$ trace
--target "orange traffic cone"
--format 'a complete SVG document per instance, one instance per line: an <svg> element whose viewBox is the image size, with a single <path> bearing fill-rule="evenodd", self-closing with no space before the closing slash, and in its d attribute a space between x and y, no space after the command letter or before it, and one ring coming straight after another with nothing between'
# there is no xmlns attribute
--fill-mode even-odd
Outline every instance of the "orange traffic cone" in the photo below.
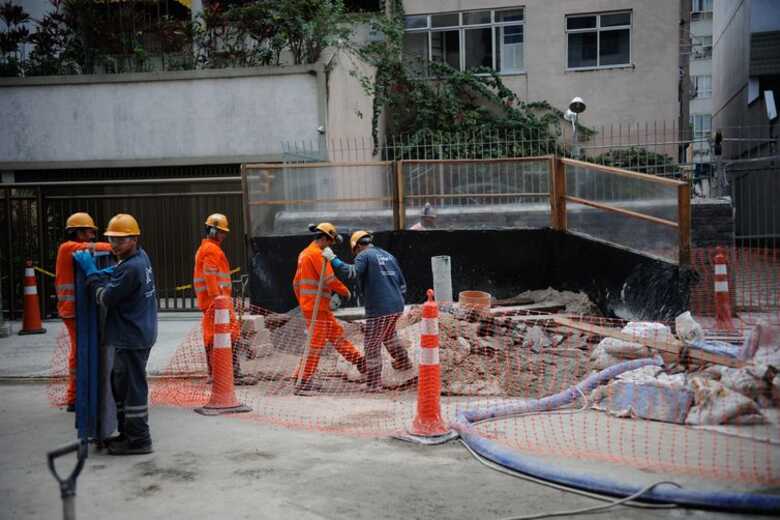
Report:
<svg viewBox="0 0 780 520"><path fill-rule="evenodd" d="M42 327L35 274L31 260L27 260L24 275L24 300L23 323L22 329L19 332L20 335L34 334L41 334L47 331Z"/></svg>
<svg viewBox="0 0 780 520"><path fill-rule="evenodd" d="M438 307L433 297L433 292L430 288L427 292L428 299L422 306L422 324L421 343L419 367L418 392L416 410L416 415L409 430L411 436L425 439L430 438L442 438L446 441L454 435L447 427L442 420L440 404L441 382L441 372L439 360L439 348Z"/></svg>
<svg viewBox="0 0 780 520"><path fill-rule="evenodd" d="M230 316L231 300L228 296L220 296L215 299L214 308L215 315L214 320L214 342L212 352L212 371L213 377L211 397L208 404L200 408L195 408L195 412L205 415L217 415L231 413L250 412L251 408L239 402L236 398L233 377L233 373Z"/></svg>
<svg viewBox="0 0 780 520"><path fill-rule="evenodd" d="M729 331L734 331L734 327L732 323L732 317L730 303L727 258L725 253L722 247L718 247L713 258L714 270L714 287L716 318L716 328L720 330Z"/></svg>

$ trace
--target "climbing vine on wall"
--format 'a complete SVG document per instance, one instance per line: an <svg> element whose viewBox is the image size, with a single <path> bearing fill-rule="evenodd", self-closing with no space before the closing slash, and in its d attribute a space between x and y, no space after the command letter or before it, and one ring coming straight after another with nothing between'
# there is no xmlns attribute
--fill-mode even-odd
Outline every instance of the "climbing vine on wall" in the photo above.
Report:
<svg viewBox="0 0 780 520"><path fill-rule="evenodd" d="M426 61L403 53L404 12L401 0L391 0L386 16L373 17L369 22L373 31L385 35L383 40L370 43L355 50L362 59L376 68L375 74L370 75L352 72L360 81L366 93L373 96L372 134L374 145L378 150L382 115L389 140L396 139L402 145L393 147L395 158L411 157L421 142L429 149L440 151L436 154L443 157L484 157L532 155L540 150L563 153L560 144L562 113L545 101L529 102L521 100L511 89L507 88L498 74L487 68L459 71L446 64ZM580 135L584 137L592 133L588 128L579 127ZM512 135L512 145L499 137Z"/></svg>

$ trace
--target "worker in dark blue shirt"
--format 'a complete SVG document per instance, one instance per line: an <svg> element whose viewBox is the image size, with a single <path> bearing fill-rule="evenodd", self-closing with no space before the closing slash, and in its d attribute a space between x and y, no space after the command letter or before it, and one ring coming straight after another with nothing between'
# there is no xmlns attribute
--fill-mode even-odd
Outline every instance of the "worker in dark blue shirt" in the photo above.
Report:
<svg viewBox="0 0 780 520"><path fill-rule="evenodd" d="M367 389L372 392L382 391L381 373L382 369L381 347L383 343L393 359L392 365L395 370L407 370L412 368L412 364L405 349L401 343L396 330L396 324L404 309L404 298L406 291L406 283L396 258L388 252L374 245L372 236L368 231L360 230L352 234L351 241L352 252L355 256L354 264L348 264L338 259L330 248L323 249L322 256L330 261L336 273L349 280L357 281L363 295L367 321L364 342L366 365Z"/></svg>
<svg viewBox="0 0 780 520"><path fill-rule="evenodd" d="M76 252L73 256L87 276L88 285L95 289L96 301L107 309L105 329L105 346L115 351L111 377L112 391L117 407L118 436L110 440L108 445L109 453L116 455L128 455L153 453L152 444L148 423L148 386L146 376L146 366L151 348L157 340L157 311L155 281L149 257L138 245L140 229L136 220L129 214L118 214L111 219L105 233L119 262L116 266L108 270L98 271L92 256L87 252Z"/></svg>

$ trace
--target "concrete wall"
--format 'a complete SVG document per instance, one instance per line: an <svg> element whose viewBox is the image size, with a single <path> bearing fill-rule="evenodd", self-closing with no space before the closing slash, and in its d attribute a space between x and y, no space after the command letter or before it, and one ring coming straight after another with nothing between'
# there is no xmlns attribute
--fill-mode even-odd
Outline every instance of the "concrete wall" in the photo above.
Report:
<svg viewBox="0 0 780 520"><path fill-rule="evenodd" d="M750 0L742 0L738 2L731 0L715 0L713 7L713 129L745 125L744 115L747 107L747 90L750 56L749 38L750 30Z"/></svg>
<svg viewBox="0 0 780 520"><path fill-rule="evenodd" d="M0 170L99 165L236 163L246 160L279 160L280 142L291 139L318 139L318 126L327 124L324 69L319 65L280 68L240 69L91 76L0 79L0 120L7 122L0 127Z"/></svg>
<svg viewBox="0 0 780 520"><path fill-rule="evenodd" d="M558 108L565 109L572 97L578 95L584 98L588 109L580 118L585 125L624 125L657 121L676 121L679 113L678 86L679 44L679 0L638 1L634 0L582 0L575 2L540 0L493 0L484 4L484 8L525 7L525 32L524 45L526 72L522 74L508 74L503 77L504 82L524 100L534 101L546 100ZM607 70L566 71L566 48L565 15L594 13L621 9L632 9L631 55L633 63L627 67ZM407 15L467 10L483 7L470 0L407 0L404 4Z"/></svg>

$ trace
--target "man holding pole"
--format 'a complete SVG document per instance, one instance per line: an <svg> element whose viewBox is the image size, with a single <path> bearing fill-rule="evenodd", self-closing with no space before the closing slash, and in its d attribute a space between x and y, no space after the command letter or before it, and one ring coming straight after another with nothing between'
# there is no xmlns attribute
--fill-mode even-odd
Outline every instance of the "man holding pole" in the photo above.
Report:
<svg viewBox="0 0 780 520"><path fill-rule="evenodd" d="M322 350L327 342L331 342L339 353L349 362L355 365L361 374L366 372L365 359L355 347L345 338L343 328L336 320L331 309L331 300L335 293L348 300L351 296L347 287L336 278L330 263L323 258L322 250L342 241L334 226L328 222L309 226L309 231L315 234L314 239L299 255L296 273L293 282L293 290L298 301L308 329L307 344L304 354L303 366L299 365L296 371L296 384L295 393L299 395L309 391L321 390L321 386L313 381Z"/></svg>
<svg viewBox="0 0 780 520"><path fill-rule="evenodd" d="M395 370L407 370L413 367L396 331L396 324L404 309L404 298L406 291L406 282L396 258L391 254L373 244L373 237L368 231L360 230L353 233L350 240L352 252L355 256L354 264L348 264L340 260L330 248L326 248L322 254L345 279L358 281L365 301L365 312L367 320L364 344L367 369L367 388L369 392L379 392L383 391L382 380L382 345L384 344L393 359L392 365Z"/></svg>

